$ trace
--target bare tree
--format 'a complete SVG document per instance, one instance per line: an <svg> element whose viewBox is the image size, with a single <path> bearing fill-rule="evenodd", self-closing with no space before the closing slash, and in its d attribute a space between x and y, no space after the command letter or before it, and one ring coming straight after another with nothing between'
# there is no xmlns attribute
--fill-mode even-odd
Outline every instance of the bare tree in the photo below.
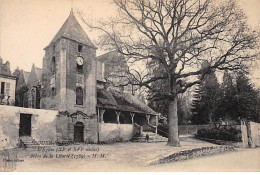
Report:
<svg viewBox="0 0 260 175"><path fill-rule="evenodd" d="M199 83L204 79L205 75L217 70L246 70L250 62L256 60L258 57L259 42L258 41L259 33L253 31L248 27L245 15L233 0L132 0L114 0L115 5L118 7L119 16L100 27L90 27L104 31L106 36L103 41L103 45L109 46L125 56L131 64L143 64L151 66L141 73L133 69L129 69L128 83L148 88L152 95L152 99L169 99L169 112L168 116L169 124L169 136L168 145L175 146L180 146L178 134L177 95L183 93L189 88ZM164 79L167 87L167 91L161 91L150 84ZM160 68L161 71L155 74L148 70ZM206 62L208 66L200 66Z"/></svg>

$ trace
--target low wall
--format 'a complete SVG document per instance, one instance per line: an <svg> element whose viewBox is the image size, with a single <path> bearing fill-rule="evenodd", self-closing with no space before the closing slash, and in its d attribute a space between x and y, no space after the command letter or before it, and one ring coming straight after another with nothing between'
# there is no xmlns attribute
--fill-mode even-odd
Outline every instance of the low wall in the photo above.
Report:
<svg viewBox="0 0 260 175"><path fill-rule="evenodd" d="M14 106L10 106L0 105L0 149L6 149L16 147L19 141L19 135L20 115L21 113L30 114L32 114L31 123L31 137L37 141L56 141L56 116L58 113L58 111L48 110L36 109L16 107Z"/></svg>
<svg viewBox="0 0 260 175"><path fill-rule="evenodd" d="M179 125L179 135L193 135L197 134L197 131L203 129L210 129L214 127L214 125Z"/></svg>
<svg viewBox="0 0 260 175"><path fill-rule="evenodd" d="M179 125L179 135L196 135L198 130L205 129L211 129L215 127L214 124L208 124L206 125ZM241 129L241 126L239 125L228 125L224 127L230 128L231 127L235 128L239 130Z"/></svg>
<svg viewBox="0 0 260 175"><path fill-rule="evenodd" d="M133 130L134 128L132 124L122 124L104 123L100 123L99 137L99 141L102 142L107 142L115 140L115 141L118 139L122 139L123 141L127 141L132 139L133 135Z"/></svg>
<svg viewBox="0 0 260 175"><path fill-rule="evenodd" d="M260 146L260 125L259 123L251 122L250 123L251 135L252 143L252 147Z"/></svg>
<svg viewBox="0 0 260 175"><path fill-rule="evenodd" d="M179 161L186 160L194 158L208 156L217 154L230 151L235 151L235 148L232 146L227 145L223 145L221 146L217 146L205 147L197 148L189 150L186 150L171 154L165 157L160 158L157 160L150 163L148 164L151 165L166 163Z"/></svg>

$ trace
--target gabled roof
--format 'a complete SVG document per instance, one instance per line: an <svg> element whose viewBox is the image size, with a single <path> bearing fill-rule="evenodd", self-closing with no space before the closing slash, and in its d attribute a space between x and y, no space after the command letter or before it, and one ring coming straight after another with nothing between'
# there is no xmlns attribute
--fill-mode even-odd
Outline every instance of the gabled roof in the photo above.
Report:
<svg viewBox="0 0 260 175"><path fill-rule="evenodd" d="M98 56L97 59L97 60L101 62L105 62L110 61L114 59L121 59L125 60L124 59L123 55L120 54L116 51L112 51L107 53L106 53Z"/></svg>
<svg viewBox="0 0 260 175"><path fill-rule="evenodd" d="M24 88L25 86L27 89L27 84L29 79L30 73L30 72L25 71L22 69L19 76L16 87L16 91L20 91L19 90Z"/></svg>
<svg viewBox="0 0 260 175"><path fill-rule="evenodd" d="M114 91L110 91L103 89L97 89L97 107L100 107L110 109L119 110L123 111L134 112L143 114L147 114L158 115L158 114L145 104L139 100L135 97L130 94Z"/></svg>
<svg viewBox="0 0 260 175"><path fill-rule="evenodd" d="M87 45L91 47L96 48L87 35L77 20L73 13L73 11L71 11L69 16L62 26L58 32L52 40L50 44L54 43L55 42L62 37L65 37L76 41L85 45Z"/></svg>

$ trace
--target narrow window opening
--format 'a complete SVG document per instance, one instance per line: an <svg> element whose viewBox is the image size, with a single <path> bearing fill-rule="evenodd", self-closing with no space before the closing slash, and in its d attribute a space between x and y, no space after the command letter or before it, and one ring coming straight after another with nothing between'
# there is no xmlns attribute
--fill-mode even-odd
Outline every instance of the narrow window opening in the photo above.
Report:
<svg viewBox="0 0 260 175"><path fill-rule="evenodd" d="M78 52L82 52L83 48L83 46L79 44L78 45Z"/></svg>
<svg viewBox="0 0 260 175"><path fill-rule="evenodd" d="M56 74L56 61L55 57L52 57L51 70L52 75Z"/></svg>
<svg viewBox="0 0 260 175"><path fill-rule="evenodd" d="M55 45L53 45L53 52L54 54L56 47L55 49Z"/></svg>
<svg viewBox="0 0 260 175"><path fill-rule="evenodd" d="M35 90L33 89L31 89L31 107L34 108L35 108Z"/></svg>
<svg viewBox="0 0 260 175"><path fill-rule="evenodd" d="M83 65L81 65L77 64L77 72L79 73L83 73Z"/></svg>
<svg viewBox="0 0 260 175"><path fill-rule="evenodd" d="M4 94L5 92L5 82L1 82L1 94Z"/></svg>
<svg viewBox="0 0 260 175"><path fill-rule="evenodd" d="M77 87L76 90L76 105L83 105L83 91L81 87Z"/></svg>

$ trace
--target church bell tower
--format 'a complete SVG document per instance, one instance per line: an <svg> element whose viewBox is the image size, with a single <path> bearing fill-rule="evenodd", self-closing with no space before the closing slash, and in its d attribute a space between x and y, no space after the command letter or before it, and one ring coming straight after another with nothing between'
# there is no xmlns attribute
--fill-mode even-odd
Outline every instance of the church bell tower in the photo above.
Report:
<svg viewBox="0 0 260 175"><path fill-rule="evenodd" d="M45 49L45 55L43 59L42 88L41 108L65 111L72 113L80 111L88 115L96 114L96 58L96 48L87 35L77 20L72 11L71 11L69 16L58 32L47 47Z"/></svg>

